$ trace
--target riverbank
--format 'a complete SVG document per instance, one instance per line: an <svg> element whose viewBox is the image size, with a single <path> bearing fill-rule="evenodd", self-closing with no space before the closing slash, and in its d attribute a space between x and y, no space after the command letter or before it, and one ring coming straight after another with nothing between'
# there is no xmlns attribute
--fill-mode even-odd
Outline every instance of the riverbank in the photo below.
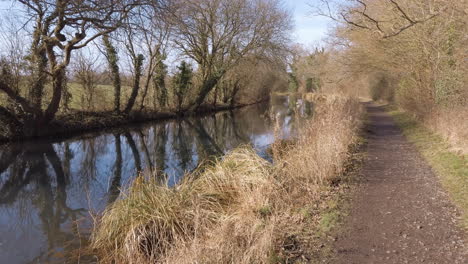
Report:
<svg viewBox="0 0 468 264"><path fill-rule="evenodd" d="M313 118L305 122L299 130L299 138L291 144L273 144L272 149L274 164L268 163L248 147L236 149L226 156L204 166L199 170L185 176L183 181L173 188L162 186L151 175L143 174L126 191L127 196L111 205L98 220L92 238L91 248L101 262L176 263L234 263L309 262L315 259L314 252L320 247L318 233L326 233L337 217L338 196L346 191L346 178L352 146L358 141L358 134L361 122L361 107L358 101L342 97L328 96L316 106Z"/></svg>
<svg viewBox="0 0 468 264"><path fill-rule="evenodd" d="M35 140L39 139L44 140L64 140L84 133L116 128L149 122L176 119L192 116L197 117L212 114L217 112L228 111L264 102L268 99L264 99L248 104L224 105L212 106L214 105L204 105L192 112L183 112L179 113L173 112L146 112L142 111L136 112L132 112L128 115L118 114L110 111L102 112L89 112L77 111L72 113L59 115L56 119L49 124L46 129L39 131L39 134L35 136L14 135L10 137L4 137L0 136L0 144L15 142L23 142L26 140Z"/></svg>

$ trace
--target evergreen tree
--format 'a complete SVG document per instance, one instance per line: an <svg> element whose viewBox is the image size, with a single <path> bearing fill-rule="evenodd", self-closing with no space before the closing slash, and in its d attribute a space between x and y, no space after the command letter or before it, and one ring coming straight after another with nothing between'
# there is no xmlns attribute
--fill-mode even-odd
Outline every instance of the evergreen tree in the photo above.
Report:
<svg viewBox="0 0 468 264"><path fill-rule="evenodd" d="M185 61L181 61L183 62L177 67L178 71L174 77L174 87L176 98L176 103L178 111L181 111L182 106L184 98L187 94L189 90L192 83L191 81L193 75L193 71L189 64L188 65Z"/></svg>
<svg viewBox="0 0 468 264"><path fill-rule="evenodd" d="M114 90L114 110L116 113L120 113L120 108L121 86L121 82L118 61L119 60L117 52L115 48L110 41L108 35L103 35L103 42L105 47L106 57L111 73Z"/></svg>
<svg viewBox="0 0 468 264"><path fill-rule="evenodd" d="M167 97L168 99L166 84L165 85L165 80L167 73L167 66L163 63L165 62L161 59L157 64L155 69L156 73L153 76L153 85L155 90L156 98L161 108L165 108L167 105Z"/></svg>

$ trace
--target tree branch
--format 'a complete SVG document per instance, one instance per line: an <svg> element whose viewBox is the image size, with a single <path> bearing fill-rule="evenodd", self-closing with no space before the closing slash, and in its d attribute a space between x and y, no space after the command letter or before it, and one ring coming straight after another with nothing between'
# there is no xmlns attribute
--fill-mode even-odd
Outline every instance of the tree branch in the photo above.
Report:
<svg viewBox="0 0 468 264"><path fill-rule="evenodd" d="M16 116L7 109L1 106L0 107L0 120L4 120L9 125L13 124L15 126L20 126L21 124L21 123L16 117Z"/></svg>
<svg viewBox="0 0 468 264"><path fill-rule="evenodd" d="M396 7L406 20L408 20L411 24L415 24L416 22L410 18L409 17L406 13L395 0L390 0L391 3Z"/></svg>
<svg viewBox="0 0 468 264"><path fill-rule="evenodd" d="M32 106L26 99L15 92L7 85L4 81L0 80L0 91L2 91L11 99L22 106L24 110L30 113L37 113L40 111L37 108Z"/></svg>

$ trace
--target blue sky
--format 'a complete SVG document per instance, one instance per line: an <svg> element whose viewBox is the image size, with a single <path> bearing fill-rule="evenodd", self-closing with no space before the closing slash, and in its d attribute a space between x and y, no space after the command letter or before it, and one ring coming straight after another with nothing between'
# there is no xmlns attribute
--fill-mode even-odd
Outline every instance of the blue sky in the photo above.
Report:
<svg viewBox="0 0 468 264"><path fill-rule="evenodd" d="M326 38L327 28L329 22L325 17L320 17L312 16L311 13L312 8L307 3L312 3L316 0L285 0L286 7L293 12L294 19L295 25L295 29L293 39L297 42L306 46L316 45L320 43L321 39Z"/></svg>

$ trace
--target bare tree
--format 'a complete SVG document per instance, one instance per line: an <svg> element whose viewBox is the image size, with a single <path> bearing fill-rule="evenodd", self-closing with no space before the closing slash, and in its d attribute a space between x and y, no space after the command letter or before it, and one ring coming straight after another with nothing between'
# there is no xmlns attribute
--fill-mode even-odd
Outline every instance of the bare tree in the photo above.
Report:
<svg viewBox="0 0 468 264"><path fill-rule="evenodd" d="M73 51L84 47L97 38L113 31L120 27L133 8L141 2L137 1L126 0L86 1L72 1L58 0L54 1L42 0L17 0L24 6L26 23L33 29L31 42L30 61L35 66L34 82L29 100L17 93L4 79L0 77L0 90L18 105L19 110L9 109L0 106L1 120L5 121L14 117L17 123L22 123L22 133L36 135L42 127L54 119L61 102L66 67L70 64ZM43 97L44 85L47 78L51 78L52 86L52 95L45 110L41 108Z"/></svg>
<svg viewBox="0 0 468 264"><path fill-rule="evenodd" d="M0 45L2 48L3 54L0 53L0 57L5 57L5 64L7 59L12 76L12 89L20 94L21 78L27 69L26 63L24 59L27 54L27 48L25 45L26 40L25 39L20 32L18 32L17 28L21 27L15 17L12 17L16 14L12 14L3 16L0 20Z"/></svg>
<svg viewBox="0 0 468 264"><path fill-rule="evenodd" d="M145 79L141 98L140 111L143 110L148 91L154 75L163 76L164 79L165 74L164 61L167 56L167 50L172 29L168 16L173 7L171 2L163 0L158 2L153 2L152 4L141 9L138 17L142 26L140 27L141 37L141 48L147 56L145 75ZM159 78L159 86L153 88L160 90L165 88ZM161 96L166 91L158 91ZM165 105L161 105L163 108Z"/></svg>
<svg viewBox="0 0 468 264"><path fill-rule="evenodd" d="M140 6L134 10L134 15L127 18L126 26L119 31L122 43L125 48L126 53L130 60L133 74L133 82L131 94L124 112L128 114L130 112L137 101L138 96L141 95L140 111L144 109L144 104L152 78L158 66L166 57L166 49L170 33L170 25L166 16L171 8L170 1L162 0L158 1L153 1L149 4ZM143 77L145 77L143 81L143 88L141 84Z"/></svg>
<svg viewBox="0 0 468 264"><path fill-rule="evenodd" d="M85 56L84 52L80 51L77 54L73 64L74 75L74 79L80 84L84 92L82 100L87 104L83 107L90 110L94 110L94 96L96 92L97 85L99 81L99 75L97 72L99 67L99 57L95 55L93 59L89 54Z"/></svg>
<svg viewBox="0 0 468 264"><path fill-rule="evenodd" d="M288 34L291 27L291 22L289 13L282 9L280 1L272 0L261 0L252 2L247 0L210 0L204 1L191 0L187 1L179 1L179 6L173 18L175 29L174 43L182 53L197 62L201 81L201 86L198 94L191 104L191 108L198 108L227 71L234 66L245 56L252 53L271 53L278 49L284 48L288 38Z"/></svg>
<svg viewBox="0 0 468 264"><path fill-rule="evenodd" d="M433 0L426 1L390 0L380 1L358 0L352 0L345 4L331 0L320 0L320 5L311 5L314 9L314 14L327 17L333 20L348 24L358 28L376 32L383 38L388 38L396 36L402 32L416 25L430 20L438 16L447 9L447 1ZM375 9L390 10L390 16L383 17L376 14ZM410 11L416 10L415 6L419 7L420 12L415 13Z"/></svg>

